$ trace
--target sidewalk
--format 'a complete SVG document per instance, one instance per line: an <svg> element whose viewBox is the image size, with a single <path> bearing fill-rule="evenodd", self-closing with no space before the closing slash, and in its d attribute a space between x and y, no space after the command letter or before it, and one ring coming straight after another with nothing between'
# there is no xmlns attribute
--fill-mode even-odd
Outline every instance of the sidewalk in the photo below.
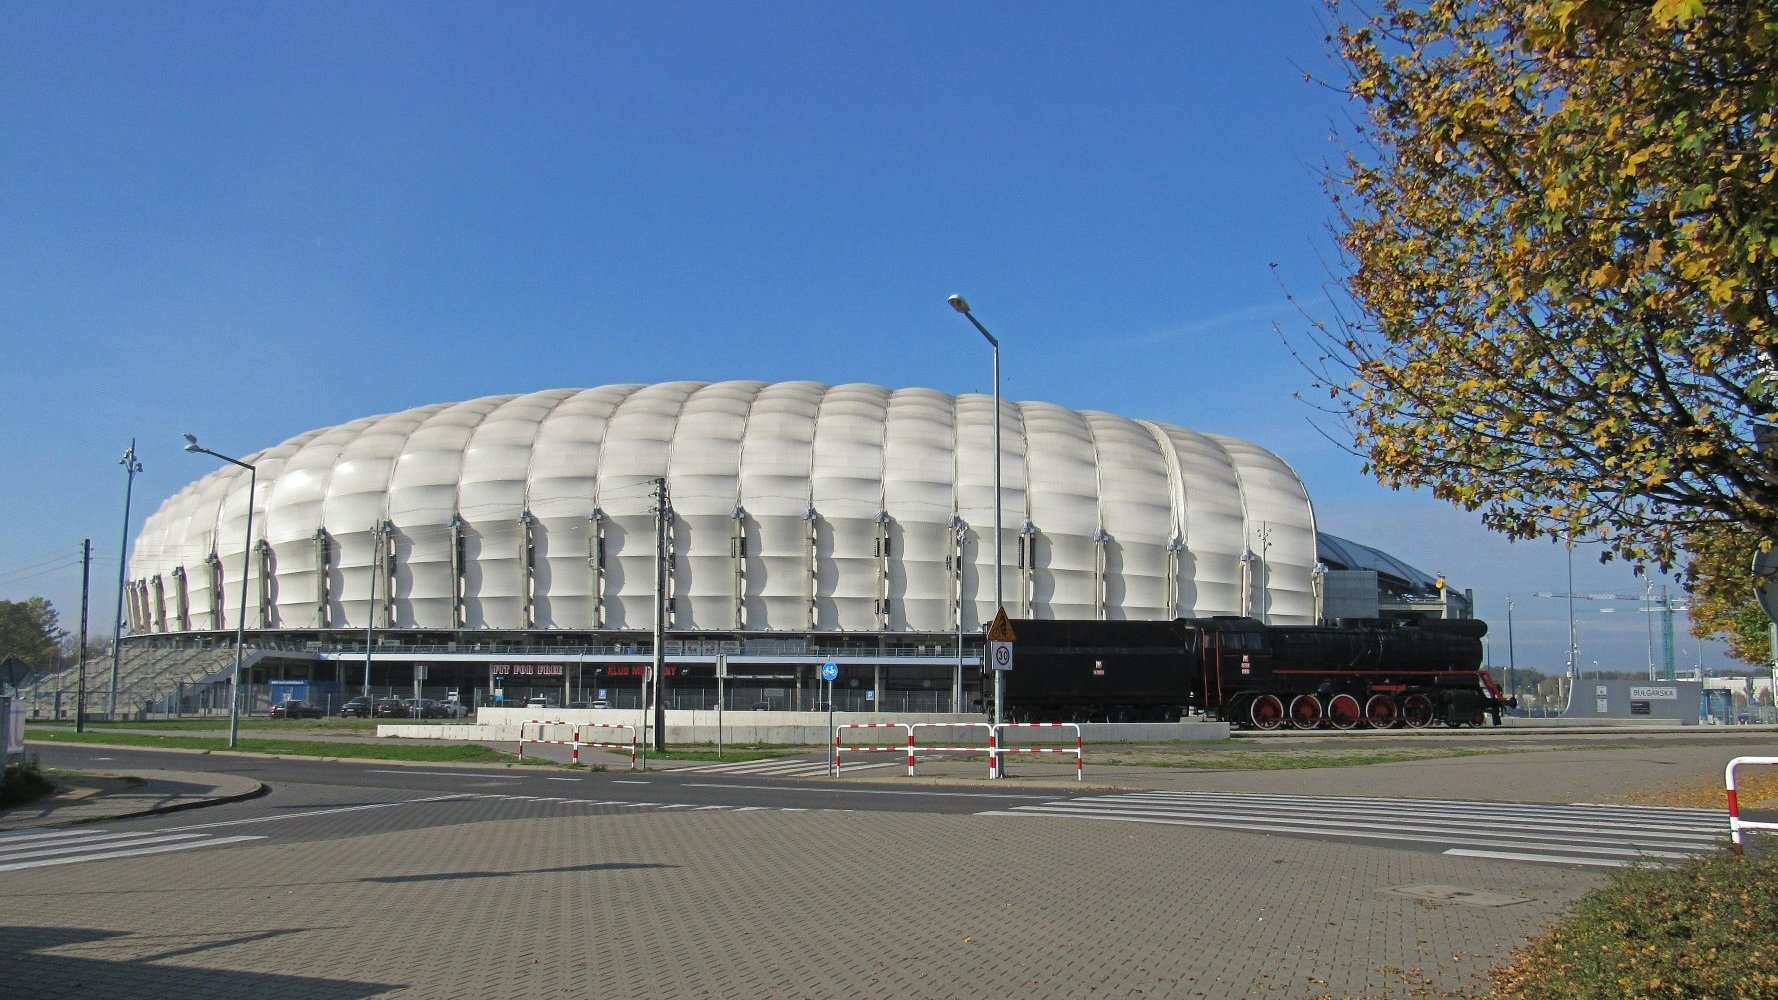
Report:
<svg viewBox="0 0 1778 1000"><path fill-rule="evenodd" d="M134 770L128 775L86 775L56 777L57 791L51 795L0 811L0 831L79 824L101 820L164 813L256 797L268 791L262 783L246 777L224 774L161 769Z"/></svg>

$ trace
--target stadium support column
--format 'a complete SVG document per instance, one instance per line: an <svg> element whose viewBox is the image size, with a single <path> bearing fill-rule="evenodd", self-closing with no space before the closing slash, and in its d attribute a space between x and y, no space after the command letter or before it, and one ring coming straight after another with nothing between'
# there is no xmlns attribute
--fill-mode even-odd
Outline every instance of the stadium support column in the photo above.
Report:
<svg viewBox="0 0 1778 1000"><path fill-rule="evenodd" d="M661 686L664 673L664 640L666 608L666 528L668 512L666 482L664 478L656 478L655 600L651 681L653 702L654 748L658 753L666 750L664 735L665 709Z"/></svg>

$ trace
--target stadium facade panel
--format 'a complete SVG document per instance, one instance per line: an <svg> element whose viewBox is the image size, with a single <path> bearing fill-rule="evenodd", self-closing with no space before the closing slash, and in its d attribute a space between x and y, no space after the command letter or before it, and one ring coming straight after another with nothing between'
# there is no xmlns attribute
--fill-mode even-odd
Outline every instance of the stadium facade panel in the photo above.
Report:
<svg viewBox="0 0 1778 1000"><path fill-rule="evenodd" d="M258 468L251 550L244 550L249 473L227 464L181 489L145 522L130 555L129 619L137 634L232 630L241 612L240 573L247 572L249 630L647 631L654 617L657 480L665 480L671 632L976 634L994 613L994 402L989 396L861 384L689 382L552 390L417 407L310 432L244 458ZM1281 458L1249 442L1168 424L1035 402L1001 404L1003 594L1014 617L1138 619L1246 614L1283 624L1315 621L1316 530L1304 484Z"/></svg>

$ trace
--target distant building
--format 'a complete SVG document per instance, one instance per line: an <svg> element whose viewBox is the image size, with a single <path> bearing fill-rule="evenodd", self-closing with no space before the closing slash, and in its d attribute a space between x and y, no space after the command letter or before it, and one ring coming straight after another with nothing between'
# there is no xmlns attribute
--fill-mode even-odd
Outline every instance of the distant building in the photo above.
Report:
<svg viewBox="0 0 1778 1000"><path fill-rule="evenodd" d="M1322 562L1327 568L1323 616L1328 619L1361 618L1401 619L1414 617L1465 618L1473 617L1473 593L1453 590L1442 577L1428 574L1383 551L1323 532L1318 534L1318 551Z"/></svg>

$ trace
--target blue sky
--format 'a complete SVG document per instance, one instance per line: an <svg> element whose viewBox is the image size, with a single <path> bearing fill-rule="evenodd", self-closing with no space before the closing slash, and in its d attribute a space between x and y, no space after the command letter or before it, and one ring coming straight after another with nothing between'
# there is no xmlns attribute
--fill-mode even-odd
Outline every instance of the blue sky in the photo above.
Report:
<svg viewBox="0 0 1778 1000"><path fill-rule="evenodd" d="M1505 596L1513 594L1517 662L1548 669L1565 663L1565 605L1529 594L1567 588L1561 548L1509 544L1424 494L1385 491L1326 437L1294 394L1308 385L1279 335L1305 325L1286 293L1319 307L1336 268L1320 174L1340 153L1331 136L1350 108L1304 72L1328 74L1321 4L1310 0L1252 4L520 4L17 4L0 7L0 504L0 599L48 595L72 627L79 607L78 542L93 537L101 620L113 601L125 478L116 460L133 436L141 456L133 523L211 465L179 450L181 431L233 455L366 414L512 391L686 378L857 381L965 392L992 389L987 347L944 298L961 291L1003 343L1003 393L1239 435L1284 455L1307 481L1323 529L1382 547L1475 593L1505 663ZM1631 608L1605 614L1580 611L1581 666L1645 666L1647 622ZM1575 589L1641 594L1644 582L1581 551ZM1720 648L1682 637L1680 663L1722 664Z"/></svg>

